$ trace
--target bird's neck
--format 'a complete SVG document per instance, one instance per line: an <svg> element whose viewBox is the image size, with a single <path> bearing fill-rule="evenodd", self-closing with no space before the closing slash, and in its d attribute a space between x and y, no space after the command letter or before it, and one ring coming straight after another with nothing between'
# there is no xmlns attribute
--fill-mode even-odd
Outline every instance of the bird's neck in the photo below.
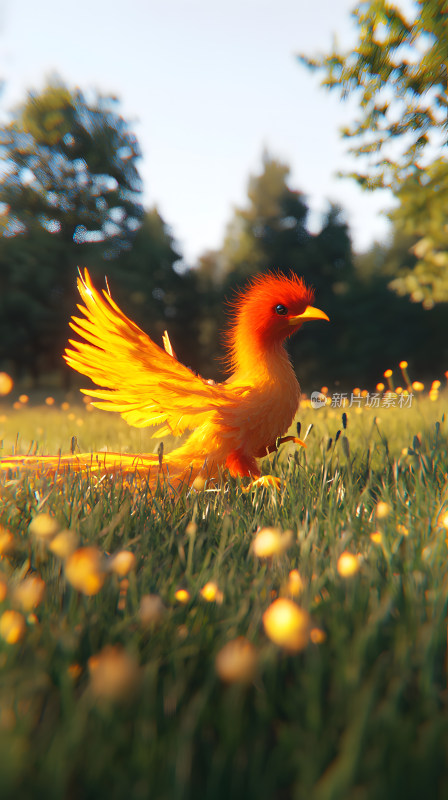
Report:
<svg viewBox="0 0 448 800"><path fill-rule="evenodd" d="M233 367L232 382L236 381L243 384L250 384L259 386L266 383L271 384L296 382L296 378L288 356L282 342L276 341L267 343L258 341L252 331L237 328L234 333L233 352Z"/></svg>

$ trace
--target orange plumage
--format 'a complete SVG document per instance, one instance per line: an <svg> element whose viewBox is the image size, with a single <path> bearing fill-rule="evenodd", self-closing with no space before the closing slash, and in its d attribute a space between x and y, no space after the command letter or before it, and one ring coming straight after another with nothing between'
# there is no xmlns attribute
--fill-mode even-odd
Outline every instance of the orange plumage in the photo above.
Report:
<svg viewBox="0 0 448 800"><path fill-rule="evenodd" d="M54 457L10 457L0 461L2 470L24 466L40 471L56 472L68 466L76 470L91 467L106 472L136 472L149 478L150 484L155 485L161 468L175 489L201 475L206 479L217 479L221 470L226 469L234 476L260 476L257 460L276 448L277 441L289 428L299 405L300 388L283 344L306 320L329 319L324 313L312 306L313 294L297 276L268 273L255 277L233 305L230 327L227 336L227 351L230 376L226 382L213 385L176 360L167 335L164 339L165 350L158 346L120 310L107 292L99 293L92 284L87 270L84 276L77 281L83 304L78 306L83 317L72 317L71 327L82 340L71 340L64 358L72 368L87 376L100 388L86 390L98 408L118 412L130 424L138 427L163 425L156 435L161 437L168 433L178 435L187 430L193 431L184 444L163 458L162 465L157 455L129 455L114 453L94 453Z"/></svg>

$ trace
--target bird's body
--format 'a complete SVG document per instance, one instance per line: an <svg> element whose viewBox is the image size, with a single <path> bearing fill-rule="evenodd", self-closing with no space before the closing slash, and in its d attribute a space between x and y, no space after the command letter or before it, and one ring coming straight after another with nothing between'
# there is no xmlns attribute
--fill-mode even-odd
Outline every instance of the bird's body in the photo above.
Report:
<svg viewBox="0 0 448 800"><path fill-rule="evenodd" d="M203 379L177 360L166 338L164 351L126 317L107 292L97 293L87 273L77 284L85 306L78 306L84 317L73 317L71 326L84 341L71 341L64 357L70 366L88 377L101 388L88 391L97 407L120 413L129 424L139 427L163 424L156 435L181 434L187 429L192 431L186 442L167 456L98 453L51 457L15 457L3 459L0 464L2 470L23 466L42 471L59 472L68 466L73 469L95 468L103 472L138 472L155 484L162 469L174 489L190 483L199 475L215 481L225 468L234 476L259 477L257 460L276 448L276 442L290 427L300 402L300 388L283 344L286 338L300 328L303 322L310 319L328 319L325 314L312 306L313 294L296 276L270 274L257 276L234 303L227 343L230 376L226 382L217 384Z"/></svg>

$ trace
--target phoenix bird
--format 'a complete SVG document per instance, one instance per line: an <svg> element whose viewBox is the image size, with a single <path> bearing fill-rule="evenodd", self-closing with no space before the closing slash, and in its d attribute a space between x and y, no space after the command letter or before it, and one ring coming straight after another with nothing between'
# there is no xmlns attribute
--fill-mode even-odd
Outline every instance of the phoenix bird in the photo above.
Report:
<svg viewBox="0 0 448 800"><path fill-rule="evenodd" d="M135 473L146 478L154 488L162 472L176 491L198 478L215 482L226 469L230 475L262 480L257 460L276 450L280 443L294 438L284 436L293 421L300 402L300 387L284 346L286 340L310 320L328 320L328 315L313 306L315 292L294 274L269 273L256 276L237 296L231 307L230 323L226 338L227 365L230 374L226 382L216 383L206 380L178 361L165 332L162 349L122 312L107 291L97 292L86 269L78 281L78 288L84 305L77 305L82 316L73 316L70 325L81 340L70 340L64 358L70 367L91 379L99 388L81 390L93 397L96 408L119 413L132 427L162 426L155 434L160 437L170 434L175 436L191 431L185 442L171 453L137 455L103 452L50 456L12 456L0 460L0 471L27 467L34 472L59 474L67 469L78 471L90 468L105 473Z"/></svg>

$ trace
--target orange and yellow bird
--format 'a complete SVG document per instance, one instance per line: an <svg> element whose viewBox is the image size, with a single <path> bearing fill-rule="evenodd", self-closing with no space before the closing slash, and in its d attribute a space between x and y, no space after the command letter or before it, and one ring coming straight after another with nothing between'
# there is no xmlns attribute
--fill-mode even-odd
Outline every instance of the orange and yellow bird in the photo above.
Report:
<svg viewBox="0 0 448 800"><path fill-rule="evenodd" d="M155 435L191 433L183 445L163 457L155 454L134 455L105 452L54 456L14 456L0 460L0 470L31 468L34 472L61 473L67 468L77 471L89 468L105 473L136 473L149 481L153 488L162 472L176 491L198 478L215 481L225 469L233 476L245 476L256 480L261 474L256 460L277 449L278 443L293 437L281 438L291 425L299 405L300 387L284 346L285 340L300 329L303 323L310 320L328 320L327 314L313 306L314 294L296 275L269 273L256 276L234 301L227 336L227 358L230 375L225 382L215 384L204 379L178 361L165 334L163 350L121 311L107 291L100 293L94 288L87 270L78 280L78 288L84 305L77 305L83 317L74 316L70 324L81 341L71 340L64 357L71 367L89 378L100 388L83 390L95 399L94 404L97 408L119 413L131 426L162 426Z"/></svg>

